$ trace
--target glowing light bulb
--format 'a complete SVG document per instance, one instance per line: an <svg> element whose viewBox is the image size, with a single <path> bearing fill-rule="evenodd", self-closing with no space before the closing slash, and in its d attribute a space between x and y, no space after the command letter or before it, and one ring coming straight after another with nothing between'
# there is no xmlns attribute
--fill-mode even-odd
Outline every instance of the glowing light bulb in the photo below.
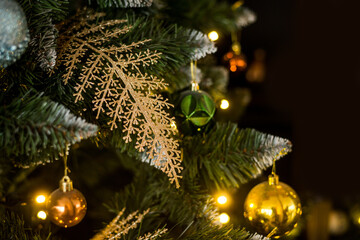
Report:
<svg viewBox="0 0 360 240"><path fill-rule="evenodd" d="M219 215L219 221L224 224L228 223L230 220L230 218L228 214L224 213L223 213Z"/></svg>
<svg viewBox="0 0 360 240"><path fill-rule="evenodd" d="M227 197L225 196L220 196L217 198L217 202L222 205L226 203L227 203Z"/></svg>
<svg viewBox="0 0 360 240"><path fill-rule="evenodd" d="M37 214L37 217L40 219L45 220L47 218L47 214L43 211L39 211Z"/></svg>
<svg viewBox="0 0 360 240"><path fill-rule="evenodd" d="M43 195L38 195L35 200L36 200L37 203L44 203L46 199L47 198Z"/></svg>
<svg viewBox="0 0 360 240"><path fill-rule="evenodd" d="M222 99L220 104L220 108L224 110L229 108L229 101L225 99Z"/></svg>
<svg viewBox="0 0 360 240"><path fill-rule="evenodd" d="M215 31L211 31L208 35L208 36L211 41L215 41L218 40L219 36L217 32Z"/></svg>

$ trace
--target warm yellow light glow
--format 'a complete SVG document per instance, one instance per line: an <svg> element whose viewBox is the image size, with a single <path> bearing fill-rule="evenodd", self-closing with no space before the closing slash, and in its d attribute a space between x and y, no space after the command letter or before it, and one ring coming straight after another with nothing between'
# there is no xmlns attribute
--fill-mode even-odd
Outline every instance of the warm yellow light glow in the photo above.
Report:
<svg viewBox="0 0 360 240"><path fill-rule="evenodd" d="M36 200L37 203L44 203L46 199L47 198L43 195L38 195L35 200Z"/></svg>
<svg viewBox="0 0 360 240"><path fill-rule="evenodd" d="M225 99L222 99L220 104L220 108L223 109L224 109L224 110L229 108L229 101Z"/></svg>
<svg viewBox="0 0 360 240"><path fill-rule="evenodd" d="M65 207L63 206L55 206L52 208L55 208L58 212L63 213L65 212Z"/></svg>
<svg viewBox="0 0 360 240"><path fill-rule="evenodd" d="M227 197L222 195L223 196L219 196L217 199L217 202L222 205L226 203L227 203Z"/></svg>
<svg viewBox="0 0 360 240"><path fill-rule="evenodd" d="M255 207L254 206L254 204L252 203L248 206L251 208Z"/></svg>
<svg viewBox="0 0 360 240"><path fill-rule="evenodd" d="M295 205L291 205L287 208L290 210L295 210Z"/></svg>
<svg viewBox="0 0 360 240"><path fill-rule="evenodd" d="M45 220L47 218L47 214L43 211L39 211L37 214L37 217L40 219Z"/></svg>
<svg viewBox="0 0 360 240"><path fill-rule="evenodd" d="M176 125L175 121L171 121L171 122L170 126L174 129L176 130L177 129L177 125Z"/></svg>
<svg viewBox="0 0 360 240"><path fill-rule="evenodd" d="M360 224L360 216L358 219L358 223Z"/></svg>
<svg viewBox="0 0 360 240"><path fill-rule="evenodd" d="M261 209L261 211L260 209L261 213L266 214L270 216L271 216L273 212L272 209Z"/></svg>
<svg viewBox="0 0 360 240"><path fill-rule="evenodd" d="M238 8L242 5L243 5L244 1L236 1L232 6L232 10L236 10Z"/></svg>
<svg viewBox="0 0 360 240"><path fill-rule="evenodd" d="M228 214L224 213L222 213L221 215L220 213L219 220L220 222L224 224L228 223L230 220L230 218Z"/></svg>
<svg viewBox="0 0 360 240"><path fill-rule="evenodd" d="M217 32L215 31L211 31L208 35L208 36L211 41L215 41L218 40L219 36Z"/></svg>

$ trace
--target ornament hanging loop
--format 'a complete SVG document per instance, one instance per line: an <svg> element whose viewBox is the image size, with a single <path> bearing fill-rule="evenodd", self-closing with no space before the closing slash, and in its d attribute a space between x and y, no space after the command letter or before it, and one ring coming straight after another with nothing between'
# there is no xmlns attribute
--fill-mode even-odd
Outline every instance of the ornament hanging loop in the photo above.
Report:
<svg viewBox="0 0 360 240"><path fill-rule="evenodd" d="M277 160L282 156L286 154L286 148L284 148L279 152L280 153L276 155L273 160L272 171L268 178L269 185L278 185L279 181L279 177L276 173L276 160Z"/></svg>
<svg viewBox="0 0 360 240"><path fill-rule="evenodd" d="M64 176L67 176L69 171L69 174L71 172L67 165L67 155L68 157L67 151L65 151L63 161L64 159Z"/></svg>
<svg viewBox="0 0 360 240"><path fill-rule="evenodd" d="M194 91L199 91L199 86L196 80L196 75L197 61L195 61L191 60L190 64L191 78L191 90Z"/></svg>
<svg viewBox="0 0 360 240"><path fill-rule="evenodd" d="M73 190L73 184L69 176L68 175L69 172L71 172L67 165L67 155L68 157L67 151L65 151L63 161L64 159L64 176L60 181L60 189L64 192L68 192ZM67 149L69 145L67 143Z"/></svg>

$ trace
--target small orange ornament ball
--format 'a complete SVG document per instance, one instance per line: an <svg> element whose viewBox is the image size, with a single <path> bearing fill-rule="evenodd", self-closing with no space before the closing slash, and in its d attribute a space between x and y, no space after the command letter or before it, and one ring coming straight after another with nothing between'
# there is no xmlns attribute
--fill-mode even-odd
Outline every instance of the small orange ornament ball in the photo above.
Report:
<svg viewBox="0 0 360 240"><path fill-rule="evenodd" d="M86 199L81 192L73 188L72 182L68 176L64 176L60 182L60 188L52 192L47 202L47 207L48 215L51 221L55 224L61 227L71 227L77 225L84 217L86 213L87 207Z"/></svg>
<svg viewBox="0 0 360 240"><path fill-rule="evenodd" d="M301 205L299 197L293 189L285 183L279 182L277 175L269 175L269 181L258 184L249 192L244 204L244 216L255 229L260 233L268 237L276 239L281 237L290 233L292 229L296 227L298 221L302 213Z"/></svg>

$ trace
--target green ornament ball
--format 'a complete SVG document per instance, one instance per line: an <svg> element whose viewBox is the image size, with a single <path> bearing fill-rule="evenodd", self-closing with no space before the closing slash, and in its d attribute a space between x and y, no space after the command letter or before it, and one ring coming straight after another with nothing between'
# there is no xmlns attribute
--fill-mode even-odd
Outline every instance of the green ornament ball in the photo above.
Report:
<svg viewBox="0 0 360 240"><path fill-rule="evenodd" d="M196 91L189 91L191 90L183 92L180 96L176 108L176 114L179 129L183 134L188 135L192 135L197 133L202 132L209 128L214 122L213 118L215 113L216 107L214 102L210 96L205 92L200 90Z"/></svg>

